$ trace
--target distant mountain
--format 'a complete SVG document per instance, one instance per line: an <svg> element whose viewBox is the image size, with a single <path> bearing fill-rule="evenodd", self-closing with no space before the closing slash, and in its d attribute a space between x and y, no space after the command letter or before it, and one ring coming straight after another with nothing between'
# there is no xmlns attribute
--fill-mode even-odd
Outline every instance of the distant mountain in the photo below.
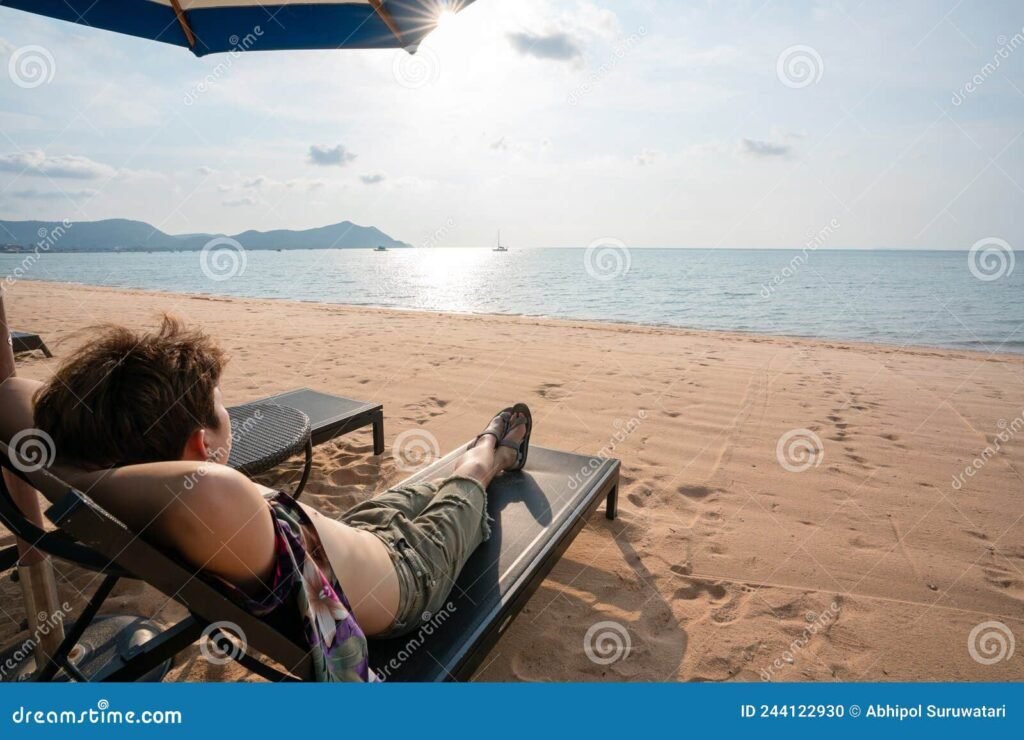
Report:
<svg viewBox="0 0 1024 740"><path fill-rule="evenodd" d="M199 250L212 239L225 236L237 241L247 250L339 248L370 248L380 245L390 248L402 248L410 245L392 238L374 227L360 226L347 221L323 227L304 230L277 230L265 232L251 230L235 235L213 234L170 235L144 222L121 219L111 219L91 222L74 222L65 227L62 222L32 221L0 221L0 247L32 249L50 234L55 236L47 242L49 252L152 251Z"/></svg>

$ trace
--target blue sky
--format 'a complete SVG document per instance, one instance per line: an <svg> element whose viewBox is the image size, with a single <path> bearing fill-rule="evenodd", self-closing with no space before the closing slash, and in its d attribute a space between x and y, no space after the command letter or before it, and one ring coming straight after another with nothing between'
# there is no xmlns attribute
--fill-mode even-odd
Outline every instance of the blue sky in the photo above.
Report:
<svg viewBox="0 0 1024 740"><path fill-rule="evenodd" d="M598 239L617 239L631 246L800 247L821 233L824 247L965 248L992 236L1024 249L1024 5L1018 1L909 0L904 2L728 2L479 0L432 35L415 59L398 52L274 52L193 58L188 51L0 9L0 218L141 219L172 233L311 227L348 219L418 245L489 245L498 227L512 246L584 246Z"/></svg>

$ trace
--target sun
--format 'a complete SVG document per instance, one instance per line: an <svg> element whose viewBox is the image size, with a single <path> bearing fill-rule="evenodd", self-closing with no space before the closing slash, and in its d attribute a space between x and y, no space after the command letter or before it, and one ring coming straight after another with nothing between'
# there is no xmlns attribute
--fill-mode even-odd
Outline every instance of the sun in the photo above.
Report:
<svg viewBox="0 0 1024 740"><path fill-rule="evenodd" d="M449 9L445 8L440 11L436 19L436 27L438 32L444 32L446 28L450 28L452 23L456 17L456 13Z"/></svg>

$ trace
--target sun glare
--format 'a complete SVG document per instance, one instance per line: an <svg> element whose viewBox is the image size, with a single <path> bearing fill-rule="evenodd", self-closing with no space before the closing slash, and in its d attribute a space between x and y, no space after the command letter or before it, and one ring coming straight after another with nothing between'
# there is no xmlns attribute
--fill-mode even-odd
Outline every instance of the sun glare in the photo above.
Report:
<svg viewBox="0 0 1024 740"><path fill-rule="evenodd" d="M436 26L437 24L437 30L443 32L448 27L450 28L451 23L455 19L456 15L454 12L449 9L442 9L437 17Z"/></svg>

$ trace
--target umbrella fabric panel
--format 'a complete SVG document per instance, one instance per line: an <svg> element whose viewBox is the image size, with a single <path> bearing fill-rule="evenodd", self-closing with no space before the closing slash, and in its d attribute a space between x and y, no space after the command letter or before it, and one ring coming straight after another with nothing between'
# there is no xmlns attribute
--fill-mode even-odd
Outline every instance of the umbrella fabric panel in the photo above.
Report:
<svg viewBox="0 0 1024 740"><path fill-rule="evenodd" d="M262 4L256 0L178 0L195 41L192 51L199 56L213 52L295 49L347 49L404 48L413 51L421 40L434 28L438 14L447 7L457 11L472 1L420 0L392 0L382 5L399 33L398 37L368 0L341 2L334 0L270 0ZM68 21L186 47L191 46L170 0L0 0L0 5Z"/></svg>

